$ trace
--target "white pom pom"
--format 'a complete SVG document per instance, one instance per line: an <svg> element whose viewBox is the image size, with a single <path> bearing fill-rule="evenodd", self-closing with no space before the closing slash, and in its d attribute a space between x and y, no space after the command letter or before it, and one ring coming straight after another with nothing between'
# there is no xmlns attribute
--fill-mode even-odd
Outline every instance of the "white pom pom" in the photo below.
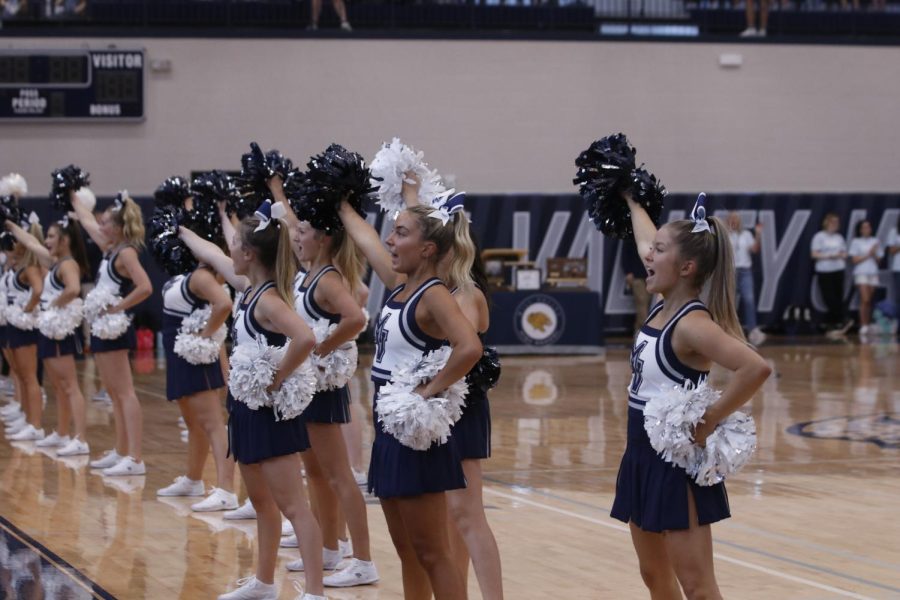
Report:
<svg viewBox="0 0 900 600"><path fill-rule="evenodd" d="M316 378L314 368L309 361L305 361L283 381L279 389L270 394L266 390L274 379L278 367L283 357L286 347L276 348L261 342L257 345L247 344L236 346L231 355L228 387L235 399L244 403L253 411L263 406L272 406L276 420L292 419L300 415L310 403L316 390Z"/></svg>
<svg viewBox="0 0 900 600"><path fill-rule="evenodd" d="M27 183L24 177L17 173L11 173L0 179L0 195L4 196L11 195L20 198L28 194L28 189Z"/></svg>
<svg viewBox="0 0 900 600"><path fill-rule="evenodd" d="M38 330L46 337L54 340L62 340L74 333L81 324L83 319L83 302L79 297L60 307L51 307L38 314L37 321Z"/></svg>
<svg viewBox="0 0 900 600"><path fill-rule="evenodd" d="M421 204L432 205L438 196L445 195L447 191L437 171L429 169L423 158L423 152L416 152L401 142L399 138L394 138L390 144L384 144L375 156L370 165L370 170L373 177L372 185L377 186L377 203L382 210L391 214L404 210L406 206L401 194L403 181L406 173L413 172L418 176L420 183L418 198Z"/></svg>
<svg viewBox="0 0 900 600"><path fill-rule="evenodd" d="M726 476L737 471L747 462L755 447L755 427L751 417L736 412L717 426L716 430L708 437L706 448L701 448L693 443L693 431L709 407L719 400L722 392L710 388L705 380L695 386L687 380L683 386L674 386L666 393L648 401L644 409L644 426L652 446L664 460L684 469L699 485L706 486L717 484Z"/></svg>
<svg viewBox="0 0 900 600"><path fill-rule="evenodd" d="M225 327L220 327L210 338L197 335L205 329L211 315L210 307L196 309L183 319L174 344L174 352L189 363L194 365L209 364L213 363L219 358L221 345L224 341L226 336Z"/></svg>
<svg viewBox="0 0 900 600"><path fill-rule="evenodd" d="M278 365L274 348L265 344L255 346L251 344L235 345L230 357L228 386L233 398L245 404L252 410L271 405L271 399L266 392L266 388L272 383Z"/></svg>
<svg viewBox="0 0 900 600"><path fill-rule="evenodd" d="M116 339L125 334L131 323L131 317L123 312L110 314L105 311L110 307L119 304L122 299L114 290L106 286L97 286L88 293L84 302L84 317L91 325L91 333L99 339L108 340Z"/></svg>
<svg viewBox="0 0 900 600"><path fill-rule="evenodd" d="M306 360L288 377L284 380L280 388L272 393L272 405L276 420L289 420L301 415L311 402L317 389L316 369L310 360Z"/></svg>
<svg viewBox="0 0 900 600"><path fill-rule="evenodd" d="M356 370L358 361L358 351L356 343L351 341L342 345L324 357L312 353L310 361L313 365L317 383L317 390L321 391L341 388L349 382ZM316 342L320 344L331 335L337 326L324 319L319 319L314 323L312 328L316 338Z"/></svg>
<svg viewBox="0 0 900 600"><path fill-rule="evenodd" d="M93 212L96 206L96 197L89 187L83 187L75 191L75 195L79 200L79 201L88 211Z"/></svg>
<svg viewBox="0 0 900 600"><path fill-rule="evenodd" d="M34 329L36 322L36 316L34 312L25 312L22 306L15 304L7 305L6 316L8 324L22 330L29 331Z"/></svg>
<svg viewBox="0 0 900 600"><path fill-rule="evenodd" d="M425 451L434 444L443 445L449 438L452 425L461 417L468 389L464 379L455 382L440 396L425 399L415 392L416 388L434 377L446 364L452 351L449 347L442 347L424 356L421 360L402 364L395 368L390 382L382 387L379 393L376 412L384 430L404 445L415 450Z"/></svg>

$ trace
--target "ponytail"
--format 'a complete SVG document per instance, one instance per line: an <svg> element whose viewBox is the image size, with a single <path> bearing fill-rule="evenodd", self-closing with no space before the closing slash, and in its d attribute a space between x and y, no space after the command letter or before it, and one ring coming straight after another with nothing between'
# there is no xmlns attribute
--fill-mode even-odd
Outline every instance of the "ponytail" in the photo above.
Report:
<svg viewBox="0 0 900 600"><path fill-rule="evenodd" d="M342 229L331 234L334 265L347 283L350 293L355 297L358 290L362 287L365 268L365 261L362 252L349 235Z"/></svg>
<svg viewBox="0 0 900 600"><path fill-rule="evenodd" d="M85 244L81 229L74 220L65 219L54 223L49 227L56 227L61 237L65 236L68 240L70 255L75 261L80 271L80 278L89 272L89 266Z"/></svg>
<svg viewBox="0 0 900 600"><path fill-rule="evenodd" d="M276 218L260 231L254 231L260 223L259 217L251 216L243 219L240 223L241 244L254 250L260 263L273 272L276 289L279 295L288 305L293 306L293 284L297 269L297 263L292 248L289 229L287 225Z"/></svg>
<svg viewBox="0 0 900 600"><path fill-rule="evenodd" d="M435 209L429 206L418 205L405 209L417 219L421 229L423 239L433 243L438 247L434 259L437 263L452 250L454 255L450 258L447 286L463 288L472 285L471 269L475 254L475 248L470 235L468 221L463 211L456 212L450 216L450 220L445 225L440 219L430 216Z"/></svg>
<svg viewBox="0 0 900 600"><path fill-rule="evenodd" d="M40 267L40 261L36 253L26 247L21 263L17 266L21 268L27 268L33 266ZM28 233L33 237L42 245L44 241L44 236L42 228L39 222L29 223L28 229Z"/></svg>
<svg viewBox="0 0 900 600"><path fill-rule="evenodd" d="M126 241L137 248L143 248L145 241L145 230L143 222L143 216L140 208L134 200L122 193L117 200L121 200L121 207L116 204L108 209L112 216L114 223L122 228L123 236Z"/></svg>
<svg viewBox="0 0 900 600"><path fill-rule="evenodd" d="M708 281L708 296L706 304L712 318L725 332L742 341L746 341L735 309L735 270L732 249L726 225L717 217L707 218L711 231L693 233L694 222L690 220L676 221L666 225L674 230L674 236L680 257L686 260L693 260L696 265L696 273L692 284L700 291Z"/></svg>

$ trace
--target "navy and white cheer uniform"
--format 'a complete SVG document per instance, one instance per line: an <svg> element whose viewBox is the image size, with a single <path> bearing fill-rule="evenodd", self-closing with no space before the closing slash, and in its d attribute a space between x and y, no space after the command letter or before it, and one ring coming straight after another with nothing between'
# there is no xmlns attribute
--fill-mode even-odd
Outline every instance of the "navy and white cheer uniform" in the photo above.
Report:
<svg viewBox="0 0 900 600"><path fill-rule="evenodd" d="M227 399L229 440L230 450L236 461L243 464L252 464L271 458L301 452L310 447L305 425L301 418L276 421L272 407L261 407L254 411L243 403L234 399L229 390ZM262 328L253 315L259 298L265 291L274 287L274 283L270 281L261 285L258 290L247 289L240 297L232 329L232 339L235 346L246 344L256 345L259 338L272 346L283 346L287 341L286 336Z"/></svg>
<svg viewBox="0 0 900 600"><path fill-rule="evenodd" d="M403 445L384 430L375 413L374 419L375 434L369 470L368 490L380 498L423 495L466 487L460 456L452 437L444 445L434 445L426 451L417 451ZM405 286L401 284L391 293L377 320L375 330L375 355L372 368L372 379L376 387L373 410L377 405L380 388L390 380L393 369L410 359L419 361L425 354L442 346L445 342L426 335L415 321L416 307L425 291L435 285L444 285L438 278L431 278L414 291L404 303L395 299Z"/></svg>
<svg viewBox="0 0 900 600"><path fill-rule="evenodd" d="M13 273L9 280L8 293L8 304L24 308L30 300L32 293L31 287L23 277L24 269L17 269ZM26 330L10 324L7 330L7 347L13 349L37 344L38 338L38 333L36 327Z"/></svg>
<svg viewBox="0 0 900 600"><path fill-rule="evenodd" d="M611 516L626 523L632 521L644 531L657 532L689 528L688 503L692 494L700 526L731 517L726 490L723 482L713 486L700 486L681 468L664 461L652 447L644 426L643 409L647 402L675 386L681 386L686 380L697 384L708 376L708 372L694 370L679 361L672 346L672 338L675 328L684 316L694 311L708 310L698 299L684 305L661 329L651 328L648 323L663 309L662 302L653 308L644 324L636 336L631 356L632 378L629 388L627 442L619 470Z"/></svg>
<svg viewBox="0 0 900 600"><path fill-rule="evenodd" d="M0 274L0 300L3 304L4 309L9 303L9 291L10 281L15 271L5 266ZM5 348L7 347L8 332L8 325L5 323L0 326L0 347Z"/></svg>
<svg viewBox="0 0 900 600"><path fill-rule="evenodd" d="M485 459L491 457L491 432L492 428L490 408L487 392L478 386L469 384L461 418L452 426L451 433L459 452L461 459ZM479 340L484 343L484 332L478 332ZM454 288L450 293L454 295L458 289Z"/></svg>
<svg viewBox="0 0 900 600"><path fill-rule="evenodd" d="M96 287L103 286L113 290L115 294L125 298L133 287L133 282L125 276L118 273L115 268L115 262L119 254L128 245L124 245L104 254L99 266L96 281ZM124 333L116 339L106 340L98 338L92 334L90 338L91 353L95 354L120 350L133 350L136 345L136 339L133 322Z"/></svg>
<svg viewBox="0 0 900 600"><path fill-rule="evenodd" d="M166 357L166 395L168 400L177 400L204 391L224 387L225 382L219 357L213 363L196 365L190 363L174 352L175 339L185 317L189 316L194 310L208 306L207 302L199 298L189 290L189 284L193 273L177 275L169 279L163 287L163 322L162 327L163 341Z"/></svg>
<svg viewBox="0 0 900 600"><path fill-rule="evenodd" d="M82 345L81 328L79 325L73 333L61 340L50 339L38 331L38 359L52 358L70 355L80 356L83 351ZM70 256L55 263L45 276L42 292L40 298L40 307L42 311L49 309L51 305L62 293L65 287L64 283L59 276L59 267L65 260L73 260Z"/></svg>
<svg viewBox="0 0 900 600"><path fill-rule="evenodd" d="M349 406L350 398L348 386L346 385L341 388L316 392L310 404L301 415L305 422L320 423L350 423L350 413ZM312 278L306 277L298 278L299 284L294 288L295 302L295 308L299 314L311 328L317 320L324 319L333 324L339 323L341 315L327 312L316 303L314 295L316 287L323 276L329 272L338 272L333 266L327 266Z"/></svg>

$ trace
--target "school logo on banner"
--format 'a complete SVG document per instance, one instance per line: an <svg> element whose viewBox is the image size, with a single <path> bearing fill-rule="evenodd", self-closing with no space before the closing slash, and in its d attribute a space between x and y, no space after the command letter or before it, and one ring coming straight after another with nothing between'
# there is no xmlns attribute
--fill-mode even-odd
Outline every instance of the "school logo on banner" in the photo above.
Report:
<svg viewBox="0 0 900 600"><path fill-rule="evenodd" d="M546 345L556 343L563 333L565 326L565 313L559 302L549 296L541 294L537 294L526 297L516 308L514 318L515 333L522 343L534 345Z"/></svg>

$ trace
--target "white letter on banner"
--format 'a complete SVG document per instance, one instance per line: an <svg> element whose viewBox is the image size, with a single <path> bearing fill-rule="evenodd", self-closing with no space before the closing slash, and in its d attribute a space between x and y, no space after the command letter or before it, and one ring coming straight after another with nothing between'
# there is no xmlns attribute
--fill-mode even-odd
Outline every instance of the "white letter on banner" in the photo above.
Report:
<svg viewBox="0 0 900 600"><path fill-rule="evenodd" d="M811 210L799 210L795 211L787 228L782 237L781 245L776 247L776 231L774 210L762 210L759 214L759 220L763 225L760 256L763 275L762 287L757 305L760 312L772 312L774 305L779 281L791 257L811 214Z"/></svg>

